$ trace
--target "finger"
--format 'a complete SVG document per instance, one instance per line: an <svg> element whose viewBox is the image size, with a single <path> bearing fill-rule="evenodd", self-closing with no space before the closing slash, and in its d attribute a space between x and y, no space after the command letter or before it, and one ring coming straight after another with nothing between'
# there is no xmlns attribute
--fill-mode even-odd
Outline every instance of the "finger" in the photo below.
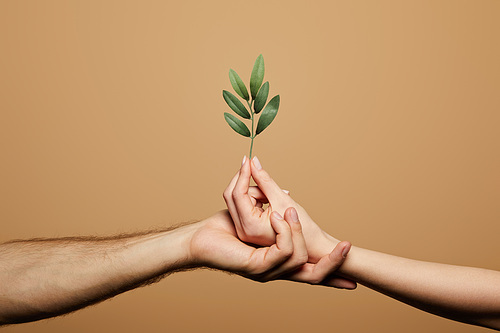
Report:
<svg viewBox="0 0 500 333"><path fill-rule="evenodd" d="M341 289L347 289L352 290L357 288L357 283L348 279L339 277L334 274L332 274L320 281L321 277L317 280L313 280L311 277L314 269L315 264L307 263L294 272L283 276L280 278L292 281L303 282L313 284L319 284L336 288Z"/></svg>
<svg viewBox="0 0 500 333"><path fill-rule="evenodd" d="M351 280L334 276L330 277L328 277L320 284L333 287L341 289L347 289L352 290L357 288L357 283Z"/></svg>
<svg viewBox="0 0 500 333"><path fill-rule="evenodd" d="M248 191L248 195L253 198L257 201L264 203L268 203L269 202L267 198L261 190L256 186L250 186Z"/></svg>
<svg viewBox="0 0 500 333"><path fill-rule="evenodd" d="M299 221L298 214L294 208L288 208L285 212L285 221L289 224L292 234L293 249L293 253L291 257L283 264L279 267L268 274L267 278L270 280L275 279L283 275L291 272L296 270L303 265L308 262L308 256L305 239L304 238L301 225ZM275 212L271 215L271 220L276 218L280 215Z"/></svg>
<svg viewBox="0 0 500 333"><path fill-rule="evenodd" d="M226 203L226 205L229 211L235 225L240 229L241 225L237 211L232 195L233 191L239 176L239 169L238 171L235 176L234 176L225 190L223 194L223 197ZM246 160L246 155L243 160L243 164Z"/></svg>
<svg viewBox="0 0 500 333"><path fill-rule="evenodd" d="M307 264L300 270L291 276L289 278L295 281L305 282L313 284L321 284L327 277L327 276L335 272L343 263L347 254L351 247L351 243L345 241L339 243L330 254L323 257L315 264Z"/></svg>
<svg viewBox="0 0 500 333"><path fill-rule="evenodd" d="M262 208L264 204L268 204L270 202L269 201L262 191L257 187L259 186L250 186L248 193L249 196L253 205L258 208ZM282 190L286 193L288 193L288 191L284 190ZM262 214L263 210L261 210Z"/></svg>
<svg viewBox="0 0 500 333"><path fill-rule="evenodd" d="M239 176L236 182L232 195L233 200L238 214L241 218L242 222L245 220L244 217L250 215L254 207L254 206L248 193L250 184L251 174L250 166L249 161L245 159L242 166L240 170Z"/></svg>
<svg viewBox="0 0 500 333"><path fill-rule="evenodd" d="M266 171L262 167L258 158L255 156L251 161L251 170L252 176L256 183L269 200L271 202L276 201L284 197L288 197L274 181Z"/></svg>
<svg viewBox="0 0 500 333"><path fill-rule="evenodd" d="M265 276L265 273L286 261L293 253L293 248L292 233L289 226L277 212L272 213L277 215L271 219L271 225L277 234L276 239L276 243L269 247L256 249L249 261L248 266L248 270L250 274L260 274Z"/></svg>
<svg viewBox="0 0 500 333"><path fill-rule="evenodd" d="M317 280L323 280L329 275L337 270L343 263L351 247L351 243L345 241L339 243L329 255L323 257L315 266L313 273L313 277Z"/></svg>
<svg viewBox="0 0 500 333"><path fill-rule="evenodd" d="M256 186L251 186L249 189L248 194L250 197L252 203L255 207L259 208L261 213L263 212L262 208L264 204L270 203L269 202L267 198L260 189Z"/></svg>
<svg viewBox="0 0 500 333"><path fill-rule="evenodd" d="M248 194L253 198L264 203L268 203L269 202L267 198L260 188L257 186L250 186L249 189ZM290 191L284 189L282 190L285 194L289 195L290 193Z"/></svg>

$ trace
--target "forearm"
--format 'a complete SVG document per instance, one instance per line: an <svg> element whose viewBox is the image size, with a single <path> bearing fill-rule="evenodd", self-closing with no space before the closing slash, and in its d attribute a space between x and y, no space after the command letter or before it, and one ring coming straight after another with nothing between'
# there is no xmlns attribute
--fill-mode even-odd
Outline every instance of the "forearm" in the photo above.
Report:
<svg viewBox="0 0 500 333"><path fill-rule="evenodd" d="M189 267L190 263L188 243L196 225L191 225L173 230L125 237L109 238L70 238L46 240L18 241L0 245L0 324L31 321L66 313L103 300L156 279L167 273Z"/></svg>
<svg viewBox="0 0 500 333"><path fill-rule="evenodd" d="M477 268L457 266L426 262L403 258L355 247L353 247L339 272L344 276L401 301L428 312L459 321L499 329L500 325L500 272Z"/></svg>

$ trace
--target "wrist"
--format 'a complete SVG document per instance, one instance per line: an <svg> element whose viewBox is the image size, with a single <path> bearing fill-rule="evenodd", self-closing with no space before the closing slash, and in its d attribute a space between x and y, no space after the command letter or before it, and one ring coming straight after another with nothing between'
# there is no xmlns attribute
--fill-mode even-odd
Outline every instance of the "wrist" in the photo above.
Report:
<svg viewBox="0 0 500 333"><path fill-rule="evenodd" d="M295 208L297 209L302 226L302 228L308 252L309 262L316 263L323 257L331 253L335 247L340 241L337 239L331 236L320 228L309 215L303 207L296 203L294 203Z"/></svg>
<svg viewBox="0 0 500 333"><path fill-rule="evenodd" d="M317 234L315 238L311 242L307 244L309 259L309 261L313 263L317 263L321 258L331 253L336 246L340 241L328 234L321 229Z"/></svg>
<svg viewBox="0 0 500 333"><path fill-rule="evenodd" d="M227 210L223 210L218 212L214 215L191 225L186 226L186 235L189 240L183 244L187 247L185 251L187 254L186 261L190 267L211 267L215 268L213 262L213 258L220 254L211 252L214 247L214 242L217 242L220 236L220 230L227 232L226 228L231 228L235 233L232 220Z"/></svg>
<svg viewBox="0 0 500 333"><path fill-rule="evenodd" d="M198 253L194 252L192 244L195 240L197 233L202 230L207 221L206 219L194 223L188 224L171 231L171 236L173 240L172 244L176 247L175 251L178 259L176 265L176 269L193 268L198 267L203 265L200 262Z"/></svg>

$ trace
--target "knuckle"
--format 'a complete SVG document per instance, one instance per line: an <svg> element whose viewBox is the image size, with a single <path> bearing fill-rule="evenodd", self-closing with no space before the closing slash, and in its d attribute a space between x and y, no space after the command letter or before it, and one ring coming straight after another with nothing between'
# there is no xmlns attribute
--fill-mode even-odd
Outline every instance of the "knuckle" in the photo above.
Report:
<svg viewBox="0 0 500 333"><path fill-rule="evenodd" d="M267 182L265 183L271 182L271 178L268 173L262 172L260 176L260 180L263 182Z"/></svg>
<svg viewBox="0 0 500 333"><path fill-rule="evenodd" d="M226 202L230 200L231 196L231 191L228 189L226 189L223 193L223 197Z"/></svg>
<svg viewBox="0 0 500 333"><path fill-rule="evenodd" d="M292 256L294 252L292 247L286 247L282 249L281 250L281 254L284 258L288 258L292 257Z"/></svg>
<svg viewBox="0 0 500 333"><path fill-rule="evenodd" d="M268 269L265 263L259 260L260 261L252 260L248 260L244 265L244 271L245 271L251 276L255 279L261 279L264 275L264 274L267 270Z"/></svg>
<svg viewBox="0 0 500 333"><path fill-rule="evenodd" d="M307 254L302 254L297 256L296 261L297 266L301 266L307 263L309 258Z"/></svg>
<svg viewBox="0 0 500 333"><path fill-rule="evenodd" d="M237 190L234 190L231 195L231 196L233 200L237 200L237 199L241 198L242 194Z"/></svg>
<svg viewBox="0 0 500 333"><path fill-rule="evenodd" d="M267 268L262 265L258 265L251 268L251 271L254 276L258 279L259 279L259 281L263 279L264 278L263 274L266 272Z"/></svg>

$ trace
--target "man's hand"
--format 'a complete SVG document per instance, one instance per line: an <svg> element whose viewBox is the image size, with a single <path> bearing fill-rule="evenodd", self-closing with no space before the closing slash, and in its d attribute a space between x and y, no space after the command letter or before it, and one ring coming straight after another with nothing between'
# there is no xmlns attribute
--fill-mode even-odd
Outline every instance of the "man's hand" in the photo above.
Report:
<svg viewBox="0 0 500 333"><path fill-rule="evenodd" d="M263 282L278 279L284 279L316 284L320 283L342 288L353 289L357 286L350 281L331 277L331 274L341 266L351 246L349 242L341 242L331 253L320 260L317 264L307 263L308 257L306 246L298 216L294 208L290 208L285 211L284 218L277 212L270 213L270 224L276 234L276 243L268 247L255 248L242 242L238 237L232 220L228 212L223 211L202 222L198 223L198 230L194 232L190 242L190 261L196 266L205 266L233 272L254 280Z"/></svg>
<svg viewBox="0 0 500 333"><path fill-rule="evenodd" d="M245 242L266 246L275 243L275 234L270 223L270 216L273 211L283 214L288 207L295 208L302 224L309 257L309 262L314 263L318 262L321 258L330 253L340 241L322 231L302 207L280 188L262 167L256 156L250 161L245 157L240 170L233 178L224 192L224 198L234 223L238 237ZM252 176L259 187L249 186ZM269 203L269 207L265 211L262 207L264 203Z"/></svg>
<svg viewBox="0 0 500 333"><path fill-rule="evenodd" d="M276 244L263 248L252 247L239 240L228 212L224 211L200 222L163 230L111 237L74 237L12 241L0 244L0 325L32 321L64 314L101 301L128 290L157 281L170 273L196 267L210 267L230 271L258 281L286 278L313 283L324 279L327 274L341 265L344 260L342 253L349 249L350 244L339 245L331 258L315 265L304 265L308 258L300 223L290 215L292 211L287 211L285 220L275 213L270 222L276 235Z"/></svg>
<svg viewBox="0 0 500 333"><path fill-rule="evenodd" d="M260 281L266 281L296 269L307 262L307 250L301 243L300 224L290 225L282 219L274 219L271 225L276 234L276 243L268 247L255 248L240 241L237 236L231 219L227 211L222 211L208 219L199 223L199 228L193 235L190 245L190 256L195 266L205 266L232 272Z"/></svg>

